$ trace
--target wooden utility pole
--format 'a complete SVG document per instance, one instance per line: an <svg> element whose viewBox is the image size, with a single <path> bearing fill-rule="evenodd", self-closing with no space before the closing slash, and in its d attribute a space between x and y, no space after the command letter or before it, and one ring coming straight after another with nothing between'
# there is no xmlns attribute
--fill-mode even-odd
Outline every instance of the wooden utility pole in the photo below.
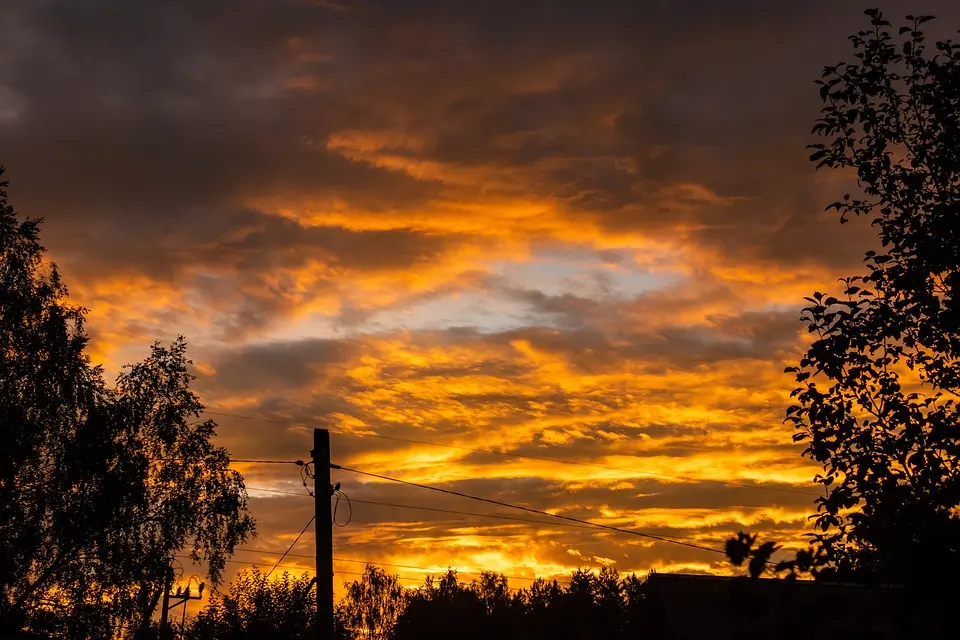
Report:
<svg viewBox="0 0 960 640"><path fill-rule="evenodd" d="M330 453L330 440L329 431L325 429L314 429L314 447L312 453L314 472L314 486L315 508L317 590L316 637L320 640L333 640L333 611L334 603L333 582L334 578L333 565L333 526L330 499L332 495Z"/></svg>
<svg viewBox="0 0 960 640"><path fill-rule="evenodd" d="M163 591L159 632L160 638L165 639L170 635L168 622L169 604L170 590L172 586L173 578L173 566L168 566L164 582Z"/></svg>
<svg viewBox="0 0 960 640"><path fill-rule="evenodd" d="M160 622L159 629L159 636L160 640L167 640L174 637L174 633L168 619L170 610L182 605L186 610L186 602L190 600L201 600L205 584L202 582L199 583L199 593L196 595L191 595L191 591L189 583L185 590L178 586L176 593L171 593L172 585L174 576L172 567L168 567L168 573L165 581L162 601ZM176 601L171 605L171 598Z"/></svg>
<svg viewBox="0 0 960 640"><path fill-rule="evenodd" d="M181 625L182 625L186 615L187 602L194 600L202 600L205 583L199 581L199 592L195 595L191 595L191 588L189 582L185 589L178 587L175 594L169 594L178 601L169 605L169 610L172 610L179 606L183 606ZM172 630L168 621L164 619L163 623L170 632L168 633L169 637L173 637Z"/></svg>

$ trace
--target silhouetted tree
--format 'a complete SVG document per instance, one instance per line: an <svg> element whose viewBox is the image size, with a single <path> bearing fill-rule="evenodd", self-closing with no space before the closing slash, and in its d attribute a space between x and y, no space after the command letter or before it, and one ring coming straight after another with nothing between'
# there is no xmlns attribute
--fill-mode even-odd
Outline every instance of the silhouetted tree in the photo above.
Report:
<svg viewBox="0 0 960 640"><path fill-rule="evenodd" d="M192 620L183 634L187 640L254 640L262 638L273 640L295 640L315 637L316 599L312 580L308 574L293 576L286 572L271 579L257 568L242 572L231 583L228 593L214 595L207 604Z"/></svg>
<svg viewBox="0 0 960 640"><path fill-rule="evenodd" d="M920 26L933 18L908 16L896 33L878 10L869 10L870 27L851 37L856 61L827 67L819 84L825 108L813 131L827 140L812 146L816 166L855 171L862 194L848 195L828 207L839 211L841 223L853 216L867 216L879 233L880 249L865 254L866 275L847 278L841 296L814 293L802 315L815 339L796 367L789 368L799 386L793 393L798 403L787 410L787 421L796 428L795 441L807 443L804 455L822 464L824 472L816 477L826 494L818 499L813 546L780 570L859 580L918 584L936 574L951 575L960 565L960 406L956 403L960 384L960 87L960 46L946 40L929 48ZM754 560L753 574L760 574L774 546L754 547L755 538L743 535L727 545L734 561Z"/></svg>
<svg viewBox="0 0 960 640"><path fill-rule="evenodd" d="M556 580L550 581L539 579L518 593L524 612L519 638L558 637L564 629L564 622L560 610L563 605L562 600L564 595L564 591Z"/></svg>
<svg viewBox="0 0 960 640"><path fill-rule="evenodd" d="M456 570L449 570L438 579L429 576L423 586L409 594L407 605L398 619L390 637L393 640L408 640L427 637L447 637L455 634L463 640L478 640L488 637L487 607L475 591L460 583Z"/></svg>
<svg viewBox="0 0 960 640"><path fill-rule="evenodd" d="M406 640L425 637L456 637L462 640L478 640L488 638L516 639L551 638L558 640L585 640L595 638L622 639L642 637L642 582L633 575L621 580L615 570L605 567L599 574L583 571L572 573L569 586L563 589L556 581L536 580L527 588L510 593L505 576L487 572L469 584L460 583L455 571L451 570L437 580L429 578L423 587L411 592L406 609L397 621L391 640Z"/></svg>
<svg viewBox="0 0 960 640"><path fill-rule="evenodd" d="M621 580L621 590L624 602L623 607L624 622L623 627L623 637L628 640L644 637L654 637L649 633L650 627L647 619L650 606L646 591L645 582L632 573Z"/></svg>
<svg viewBox="0 0 960 640"><path fill-rule="evenodd" d="M20 221L6 199L5 182L0 183L0 429L0 633L29 629L67 637L109 637L117 626L146 629L161 592L172 554L186 549L194 559L209 562L211 580L217 582L227 555L253 532L253 521L246 512L246 495L240 475L230 470L227 451L211 444L214 422L195 422L204 408L189 387L185 342L180 338L169 349L154 344L150 357L121 373L115 388L105 387L100 368L92 366L85 352L84 310L71 304L55 264L44 261L37 220Z"/></svg>
<svg viewBox="0 0 960 640"><path fill-rule="evenodd" d="M456 570L449 570L438 578L429 575L418 589L403 589L397 577L369 565L360 579L346 584L346 593L337 608L335 637L342 640L376 638L395 640L455 637L462 640L557 638L561 640L594 638L633 639L644 637L644 582L633 575L620 579L615 569L604 569L598 574L582 571L574 573L566 590L555 581L535 580L530 587L511 592L504 575L488 571L470 583L460 583ZM311 578L284 574L270 579L256 568L238 575L226 594L216 593L180 633L186 639L239 640L250 638L285 640L314 637L315 595Z"/></svg>
<svg viewBox="0 0 960 640"><path fill-rule="evenodd" d="M577 640L598 637L617 638L622 637L624 607L623 594L618 575L615 569L605 567L598 573L579 570L571 575L569 586L561 595L553 617L557 627L552 632L559 638Z"/></svg>
<svg viewBox="0 0 960 640"><path fill-rule="evenodd" d="M348 631L356 637L372 640L388 640L397 620L403 612L407 602L407 593L396 576L387 574L380 568L367 565L360 580L347 583L346 595L339 609L339 615Z"/></svg>

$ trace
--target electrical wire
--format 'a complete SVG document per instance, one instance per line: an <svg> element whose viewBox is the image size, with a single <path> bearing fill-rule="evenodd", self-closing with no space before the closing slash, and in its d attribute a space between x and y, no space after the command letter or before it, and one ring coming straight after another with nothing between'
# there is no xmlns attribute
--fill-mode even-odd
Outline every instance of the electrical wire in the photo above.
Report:
<svg viewBox="0 0 960 640"><path fill-rule="evenodd" d="M257 553L271 555L278 555L283 553L277 550L272 550L253 548L238 548L233 550L236 552ZM315 555L307 554L287 553L287 557L302 558L315 560Z"/></svg>
<svg viewBox="0 0 960 640"><path fill-rule="evenodd" d="M543 520L504 515L465 511L379 501L358 499L354 498L353 503L442 513L447 514L486 518L543 525L590 529L595 528L595 524L585 524L565 522L551 522ZM252 487L246 487L252 491L263 491L299 497L309 497L302 493L264 488ZM681 536L669 536L665 535L662 537L679 540L692 540L693 538Z"/></svg>
<svg viewBox="0 0 960 640"><path fill-rule="evenodd" d="M552 522L521 517L446 509L440 508L360 499L352 499L352 503L434 512L449 514L470 516L546 525L576 528L593 528L593 525L559 522ZM298 497L312 497L298 492L247 486L248 491L258 491L274 493Z"/></svg>
<svg viewBox="0 0 960 640"><path fill-rule="evenodd" d="M269 572L268 572L266 577L269 577L272 573L280 564L287 555L293 549L307 529L315 520L316 514L313 515L288 548Z"/></svg>
<svg viewBox="0 0 960 640"><path fill-rule="evenodd" d="M251 459L239 459L231 458L227 460L230 463L268 464L294 464L302 467L305 464L303 460L273 460ZM175 462L190 461L186 458L151 458L150 461L159 462Z"/></svg>
<svg viewBox="0 0 960 640"><path fill-rule="evenodd" d="M315 476L311 470L313 464L312 462L308 462L300 468L300 475L302 484L308 496L314 499L315 495L308 485L308 479L314 479Z"/></svg>
<svg viewBox="0 0 960 640"><path fill-rule="evenodd" d="M417 570L435 574L443 572L436 569L425 567L366 560L347 558L334 557L334 562L340 562L356 564L373 565L373 566ZM247 548L249 549L236 549L236 552L259 553L275 555L280 552L268 550ZM507 578L518 580L535 581L540 578L533 577L499 574ZM315 555L287 553L287 556L315 560ZM479 576L483 573L467 571L459 569L452 569L459 574L475 576ZM561 584L568 584L564 581L557 581Z"/></svg>
<svg viewBox="0 0 960 640"><path fill-rule="evenodd" d="M334 557L334 562L341 562L372 565L382 567L397 568L424 571L434 575L446 572L424 567L398 564L341 558ZM534 582L540 579L535 577L519 576L497 573L508 579L523 580ZM465 571L458 569L451 569L459 574L474 576L482 576L484 573ZM559 581L557 583L566 584L568 583Z"/></svg>
<svg viewBox="0 0 960 640"><path fill-rule="evenodd" d="M479 517L546 525L576 528L593 528L589 525L585 525L573 523L556 522L511 516L473 512L469 512L438 508L367 500L353 499L357 504L363 504L437 512L441 513Z"/></svg>
<svg viewBox="0 0 960 640"><path fill-rule="evenodd" d="M332 516L332 521L333 525L342 528L348 526L352 520L353 516L353 509L351 500L347 494L339 490L334 490L334 497L335 501ZM349 514L346 521L342 524L337 521L337 512L341 499L345 499L349 510Z"/></svg>
<svg viewBox="0 0 960 640"><path fill-rule="evenodd" d="M246 486L245 488L249 491L253 491L264 492L288 495L306 498L313 498L312 494L305 494L301 492L288 491L269 488Z"/></svg>
<svg viewBox="0 0 960 640"><path fill-rule="evenodd" d="M524 511L550 517L589 525L593 527L651 539L666 543L678 545L718 554L726 556L726 551L693 543L652 534L592 522L580 519L504 502L476 496L460 492L403 480L370 472L332 464L332 468L405 485L461 497L490 504Z"/></svg>
<svg viewBox="0 0 960 640"><path fill-rule="evenodd" d="M182 577L184 573L184 569L183 565L175 555L172 562L178 565L174 567L174 577L178 579Z"/></svg>
<svg viewBox="0 0 960 640"><path fill-rule="evenodd" d="M742 488L812 496L817 497L821 495L815 492L779 487L775 487L731 481L726 481L635 470L590 463L558 459L547 457L475 448L371 433L360 433L335 429L327 429L338 434L363 438L367 437L399 442L460 450L469 452L503 456L512 458L571 465L634 474L639 476L654 477L698 483L699 482ZM291 426L312 428L307 424L212 411L204 411L212 415Z"/></svg>
<svg viewBox="0 0 960 640"><path fill-rule="evenodd" d="M239 564L257 567L263 566L262 563L239 560L229 559L224 561L228 564ZM285 568L302 570L305 568L297 565L283 564L279 564L274 566L271 570L278 568L287 569ZM174 556L180 558L188 558L188 556Z"/></svg>
<svg viewBox="0 0 960 640"><path fill-rule="evenodd" d="M402 576L399 575L395 576L398 580L404 580L413 581L419 583L423 581L423 577ZM335 575L342 575L363 576L366 574L362 572L346 571L337 571Z"/></svg>
<svg viewBox="0 0 960 640"><path fill-rule="evenodd" d="M423 567L347 559L334 558L335 562L357 563L381 567L396 568L403 568L427 572L427 575L438 575L442 573L432 569ZM230 559L225 563L257 567L262 566L262 563ZM345 575L364 576L364 572L359 572L344 570L336 570L335 575ZM288 564L278 564L273 568L304 570L303 566ZM522 576L516 576L500 574L509 579L524 580L534 582L539 579ZM464 571L457 569L452 569L458 574L473 576L481 576L481 573ZM422 581L425 577L395 576L401 580ZM315 557L302 554L287 554L296 557L300 557L313 559ZM556 581L559 585L568 585L569 581L554 580L546 581L550 582ZM178 558L187 558L187 556L174 556Z"/></svg>

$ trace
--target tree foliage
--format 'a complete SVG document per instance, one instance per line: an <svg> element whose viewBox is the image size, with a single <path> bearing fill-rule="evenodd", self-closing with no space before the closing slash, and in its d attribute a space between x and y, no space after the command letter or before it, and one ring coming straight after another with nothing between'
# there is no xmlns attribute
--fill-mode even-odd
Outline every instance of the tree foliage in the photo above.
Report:
<svg viewBox="0 0 960 640"><path fill-rule="evenodd" d="M804 455L824 465L816 480L825 490L817 500L813 546L780 570L863 581L918 583L934 572L949 572L960 564L960 405L956 402L960 385L960 78L960 46L947 40L930 46L921 27L931 16L910 16L896 31L878 10L869 10L870 27L851 37L855 62L826 67L819 83L824 109L812 132L825 139L814 145L811 160L819 167L855 172L861 193L847 195L827 208L838 211L841 223L857 216L868 218L879 235L879 247L865 255L865 273L845 279L841 295L813 294L801 316L815 339L797 366L788 368L798 384L785 420L796 429L794 440L805 443ZM774 547L752 548L754 539L744 535L730 544L734 560L769 556ZM755 574L763 570L763 563L755 563Z"/></svg>
<svg viewBox="0 0 960 640"><path fill-rule="evenodd" d="M643 601L643 582L632 575L622 579L614 569L604 568L599 572L575 571L566 587L555 581L537 580L526 588L511 593L504 575L488 572L468 584L459 582L457 573L451 570L437 580L428 579L424 586L409 593L407 604L391 636L392 640L448 636L455 628L457 636L465 640L492 638L516 639L531 638L550 638L576 640L592 638L624 639L642 637Z"/></svg>
<svg viewBox="0 0 960 640"><path fill-rule="evenodd" d="M405 606L405 591L397 577L386 573L381 569L371 565L367 565L360 580L348 583L346 596L340 610L340 614L346 627L354 636L378 640L388 640L390 632Z"/></svg>
<svg viewBox="0 0 960 640"><path fill-rule="evenodd" d="M559 640L625 639L650 637L643 580L632 575L621 578L615 570L607 568L595 573L580 570L571 575L569 586L562 586L556 581L536 580L527 588L511 591L505 575L488 571L469 583L461 582L456 571L450 570L438 577L428 576L419 588L402 588L398 577L368 565L360 579L345 584L345 594L336 611L337 637L352 640L376 638L395 640L454 637L464 640L551 638ZM238 640L258 637L285 640L313 637L313 601L307 576L269 580L257 570L238 576L227 595L215 596L187 626L187 639Z"/></svg>
<svg viewBox="0 0 960 640"><path fill-rule="evenodd" d="M171 555L185 549L194 559L209 562L211 581L218 582L227 555L253 532L241 475L229 469L227 451L210 443L216 424L198 419L204 407L191 389L185 341L181 338L167 348L155 343L148 358L125 369L112 389L104 383L101 369L92 365L86 353L85 310L71 304L55 264L45 261L38 220L21 221L7 201L4 183L0 183L0 424L0 541L0 622L5 630L32 629L66 637L108 637L118 625L146 628L166 580Z"/></svg>
<svg viewBox="0 0 960 640"><path fill-rule="evenodd" d="M251 571L241 572L232 582L228 593L215 595L192 621L183 634L187 640L254 640L262 638L271 638L275 640L297 640L315 637L314 628L316 613L316 603L312 579L305 574L293 576L286 572L272 580L255 566Z"/></svg>

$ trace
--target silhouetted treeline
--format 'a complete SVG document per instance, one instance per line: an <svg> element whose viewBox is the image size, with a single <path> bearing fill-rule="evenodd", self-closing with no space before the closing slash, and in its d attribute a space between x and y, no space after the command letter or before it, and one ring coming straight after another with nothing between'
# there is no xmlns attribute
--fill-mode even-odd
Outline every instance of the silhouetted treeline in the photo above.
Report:
<svg viewBox="0 0 960 640"><path fill-rule="evenodd" d="M335 610L336 640L411 640L453 638L457 640L594 640L672 640L761 638L810 639L812 623L838 637L884 640L955 637L953 620L941 618L936 611L903 587L874 588L825 582L655 573L643 578L619 575L615 569L605 568L597 572L578 570L563 581L537 579L526 587L510 590L507 576L489 571L470 581L462 581L455 570L425 580L418 588L403 588L399 577L369 565L360 579L346 584L345 594ZM216 596L177 633L189 640L314 639L316 592L309 575L269 577L255 568L238 576L227 593Z"/></svg>
<svg viewBox="0 0 960 640"><path fill-rule="evenodd" d="M500 574L486 573L468 584L460 583L455 572L450 571L439 579L412 592L407 598L407 606L399 617L390 638L397 640L455 635L462 640L493 638L536 638L575 639L598 638L621 639L640 637L644 584L642 580L633 575L621 578L615 569L604 568L598 573L579 571L572 574L568 584L539 579L528 587L512 592L508 589L506 578Z"/></svg>
<svg viewBox="0 0 960 640"><path fill-rule="evenodd" d="M422 586L411 589L401 587L399 578L369 565L361 579L347 584L347 591L337 610L338 637L343 640L399 640L455 637L459 640L552 638L576 640L602 638L613 640L644 637L645 581L633 575L621 577L615 569L605 568L598 572L577 571L564 583L539 579L523 589L510 590L506 576L491 572L467 583L452 570L437 578L428 577ZM307 576L268 580L264 574L255 569L240 575L227 593L216 597L180 631L189 640L244 640L256 638L287 640L313 637L315 596Z"/></svg>

